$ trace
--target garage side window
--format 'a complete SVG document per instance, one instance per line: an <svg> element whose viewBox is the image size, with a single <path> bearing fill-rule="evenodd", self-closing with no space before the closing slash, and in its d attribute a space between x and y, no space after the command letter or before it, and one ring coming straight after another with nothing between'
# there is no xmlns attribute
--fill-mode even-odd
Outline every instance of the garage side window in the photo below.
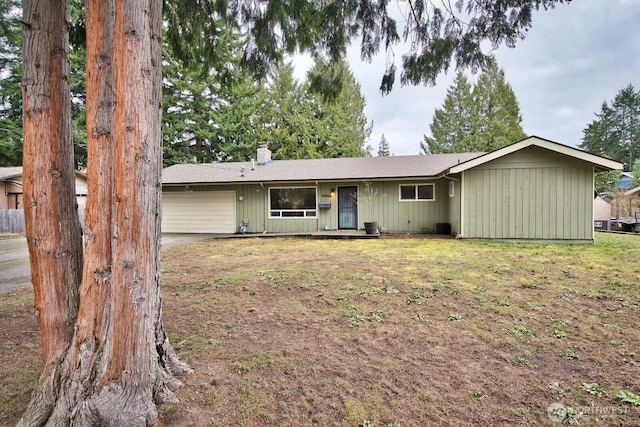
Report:
<svg viewBox="0 0 640 427"><path fill-rule="evenodd" d="M270 208L269 213L270 218L317 218L317 193L316 188L310 187L294 187L290 188L269 188L269 204Z"/></svg>
<svg viewBox="0 0 640 427"><path fill-rule="evenodd" d="M400 201L431 201L435 200L434 184L417 184L413 185L400 185Z"/></svg>

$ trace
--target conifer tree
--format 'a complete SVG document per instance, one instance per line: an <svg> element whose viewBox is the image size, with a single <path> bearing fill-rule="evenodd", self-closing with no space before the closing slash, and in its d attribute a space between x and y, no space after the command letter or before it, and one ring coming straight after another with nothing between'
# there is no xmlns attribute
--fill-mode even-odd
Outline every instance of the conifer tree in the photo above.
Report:
<svg viewBox="0 0 640 427"><path fill-rule="evenodd" d="M492 59L480 75L476 84L472 87L463 73L458 73L452 87L448 89L443 108L436 110L431 126L432 137L425 136L421 148L422 153L432 153L471 152L490 151L521 140L526 136L521 126L521 118L518 103L510 85L506 82L504 73Z"/></svg>
<svg viewBox="0 0 640 427"><path fill-rule="evenodd" d="M455 152L462 149L461 147L466 139L472 134L472 124L474 111L473 107L472 90L472 86L466 77L462 72L458 72L451 87L447 89L445 100L442 108L436 109L432 122L430 126L432 136L425 136L421 146L421 152L428 154L446 153Z"/></svg>
<svg viewBox="0 0 640 427"><path fill-rule="evenodd" d="M610 104L606 101L602 103L600 112L596 113L596 119L589 123L583 131L583 138L580 147L590 152L612 158L625 164L625 170L629 171L640 156L640 91L636 91L633 86L630 84L618 92Z"/></svg>
<svg viewBox="0 0 640 427"><path fill-rule="evenodd" d="M382 133L381 138L378 147L377 157L387 157L391 155L389 142L388 141L384 135Z"/></svg>
<svg viewBox="0 0 640 427"><path fill-rule="evenodd" d="M268 142L274 159L290 159L355 157L367 155L365 145L372 129L364 113L365 100L360 91L360 87L345 63L339 62L331 65L317 57L314 66L307 75L307 80L301 84L295 79L293 65L289 63L282 65L272 74L267 90L267 104L264 118L263 140ZM317 85L333 81L337 73L342 83L330 97L318 92Z"/></svg>

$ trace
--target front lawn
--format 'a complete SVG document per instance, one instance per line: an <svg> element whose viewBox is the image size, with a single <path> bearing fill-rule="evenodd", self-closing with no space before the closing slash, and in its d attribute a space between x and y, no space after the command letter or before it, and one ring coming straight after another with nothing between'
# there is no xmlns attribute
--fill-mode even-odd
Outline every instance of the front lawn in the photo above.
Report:
<svg viewBox="0 0 640 427"><path fill-rule="evenodd" d="M164 426L303 426L394 426L559 425L553 420L599 426L640 424L640 237L598 234L595 245L500 243L399 237L374 240L315 240L290 238L206 240L162 251L162 289L165 321L171 340L181 356L196 372L181 378L186 386L177 392L183 403L159 408ZM29 399L28 392L37 377L38 346L36 334L28 334L24 340L0 345L0 425L13 425ZM31 331L35 326L24 289L1 299L0 314L3 323ZM8 353L25 355L20 363L10 361Z"/></svg>

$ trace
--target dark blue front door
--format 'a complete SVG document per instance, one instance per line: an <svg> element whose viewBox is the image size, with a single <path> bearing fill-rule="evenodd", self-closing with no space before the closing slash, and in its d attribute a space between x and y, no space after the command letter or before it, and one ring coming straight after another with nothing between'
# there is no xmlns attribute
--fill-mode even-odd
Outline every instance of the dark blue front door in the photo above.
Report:
<svg viewBox="0 0 640 427"><path fill-rule="evenodd" d="M357 186L347 186L343 187L338 187L338 229L351 229L353 230L357 229L357 193L358 189Z"/></svg>

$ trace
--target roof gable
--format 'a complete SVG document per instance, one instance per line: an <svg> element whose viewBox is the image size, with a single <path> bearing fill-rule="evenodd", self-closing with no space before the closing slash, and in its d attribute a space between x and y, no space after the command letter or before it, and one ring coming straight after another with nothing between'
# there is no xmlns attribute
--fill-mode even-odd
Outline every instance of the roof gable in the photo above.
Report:
<svg viewBox="0 0 640 427"><path fill-rule="evenodd" d="M582 150L561 144L535 136L531 136L523 140L495 150L450 168L448 173L458 173L478 166L531 146L537 146L556 153L561 154L593 164L597 171L619 170L623 170L623 164L619 162L586 152Z"/></svg>

